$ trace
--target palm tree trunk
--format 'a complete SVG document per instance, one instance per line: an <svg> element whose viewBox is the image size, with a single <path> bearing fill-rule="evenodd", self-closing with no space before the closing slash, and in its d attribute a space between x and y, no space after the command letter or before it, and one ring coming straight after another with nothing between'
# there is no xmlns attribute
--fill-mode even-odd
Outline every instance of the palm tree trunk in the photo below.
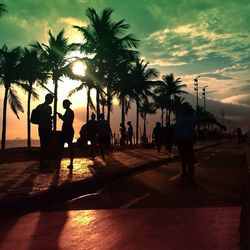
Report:
<svg viewBox="0 0 250 250"><path fill-rule="evenodd" d="M57 127L57 100L58 84L58 79L55 79L54 82L55 87L54 88L54 102L53 117L53 130L56 131Z"/></svg>
<svg viewBox="0 0 250 250"><path fill-rule="evenodd" d="M105 104L103 104L102 107L102 112L104 116L105 114Z"/></svg>
<svg viewBox="0 0 250 250"><path fill-rule="evenodd" d="M136 104L136 144L140 143L139 142L139 101L137 97Z"/></svg>
<svg viewBox="0 0 250 250"><path fill-rule="evenodd" d="M144 117L144 123L143 136L143 143L146 143L146 117Z"/></svg>
<svg viewBox="0 0 250 250"><path fill-rule="evenodd" d="M169 124L171 124L171 120L170 122L171 116L171 110L169 110L169 113L168 118Z"/></svg>
<svg viewBox="0 0 250 250"><path fill-rule="evenodd" d="M111 109L111 91L109 86L107 86L107 120L110 125L110 121Z"/></svg>
<svg viewBox="0 0 250 250"><path fill-rule="evenodd" d="M96 106L97 116L97 120L99 120L100 114L100 102L99 95L100 97L99 91L100 90L96 89Z"/></svg>
<svg viewBox="0 0 250 250"><path fill-rule="evenodd" d="M89 112L90 106L89 108L90 104L90 88L88 88L87 91L87 104L86 111L87 109L86 114L86 120L88 123L89 119Z"/></svg>
<svg viewBox="0 0 250 250"><path fill-rule="evenodd" d="M4 100L3 105L3 110L2 125L2 136L1 145L1 149L5 149L6 137L6 121L7 117L6 119L7 109L7 104L8 94L9 88L5 88Z"/></svg>
<svg viewBox="0 0 250 250"><path fill-rule="evenodd" d="M164 109L162 107L161 110L161 121L163 127L164 112Z"/></svg>
<svg viewBox="0 0 250 250"><path fill-rule="evenodd" d="M122 107L121 114L121 121L125 126L125 99L126 98L122 97L122 100L121 107L122 105L121 109Z"/></svg>
<svg viewBox="0 0 250 250"><path fill-rule="evenodd" d="M27 147L30 148L31 146L31 131L30 116L30 112L31 96L31 89L32 85L30 83L29 88L30 86L30 91L28 93L27 108Z"/></svg>

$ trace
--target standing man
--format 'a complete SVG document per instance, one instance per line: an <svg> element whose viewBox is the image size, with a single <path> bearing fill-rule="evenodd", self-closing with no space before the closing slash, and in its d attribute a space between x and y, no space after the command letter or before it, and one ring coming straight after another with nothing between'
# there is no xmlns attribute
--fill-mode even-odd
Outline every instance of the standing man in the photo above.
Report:
<svg viewBox="0 0 250 250"><path fill-rule="evenodd" d="M64 145L65 141L68 145L70 156L70 163L68 167L71 171L73 168L73 140L74 132L73 125L74 117L74 113L72 109L70 109L71 102L67 99L66 98L63 102L63 108L67 111L65 111L64 115L57 113L59 117L63 122L62 127L62 140Z"/></svg>
<svg viewBox="0 0 250 250"><path fill-rule="evenodd" d="M52 109L50 105L53 101L54 98L52 94L47 94L45 97L45 102L37 106L38 114L38 130L40 141L40 169L43 169L47 167L45 164L46 154L47 149L49 144L49 140L51 136L52 130Z"/></svg>
<svg viewBox="0 0 250 250"><path fill-rule="evenodd" d="M130 144L130 147L132 147L133 143L132 141L133 137L133 128L131 122L132 121L128 121L127 123L128 127L127 135L129 144Z"/></svg>

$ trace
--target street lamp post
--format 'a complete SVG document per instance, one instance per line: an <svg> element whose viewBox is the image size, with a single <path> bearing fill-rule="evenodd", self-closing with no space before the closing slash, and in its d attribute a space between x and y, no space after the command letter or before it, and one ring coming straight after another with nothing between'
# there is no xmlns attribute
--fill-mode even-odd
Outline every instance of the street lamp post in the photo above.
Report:
<svg viewBox="0 0 250 250"><path fill-rule="evenodd" d="M203 87L202 90L203 90L202 95L204 102L204 111L206 111L206 89L208 86L207 85Z"/></svg>
<svg viewBox="0 0 250 250"><path fill-rule="evenodd" d="M199 86L198 79L200 76L197 76L194 80L194 89L196 93L196 109L198 112L198 104L199 106L198 97L198 90Z"/></svg>

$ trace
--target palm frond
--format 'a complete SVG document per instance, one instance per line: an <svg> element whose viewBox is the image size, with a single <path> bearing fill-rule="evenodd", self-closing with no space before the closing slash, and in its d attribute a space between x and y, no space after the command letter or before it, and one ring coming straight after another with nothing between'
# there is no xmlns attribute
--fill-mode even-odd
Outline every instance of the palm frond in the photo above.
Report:
<svg viewBox="0 0 250 250"><path fill-rule="evenodd" d="M24 110L21 103L20 99L17 95L16 91L12 88L10 88L9 94L9 98L8 98L10 106L12 110L17 117L19 119L20 119L18 115L18 112L22 112L23 114Z"/></svg>

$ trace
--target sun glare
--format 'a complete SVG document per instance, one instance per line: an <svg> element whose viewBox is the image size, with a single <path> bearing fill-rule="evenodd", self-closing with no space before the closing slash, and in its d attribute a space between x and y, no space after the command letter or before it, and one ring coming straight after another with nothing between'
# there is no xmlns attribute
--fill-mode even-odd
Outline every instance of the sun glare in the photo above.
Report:
<svg viewBox="0 0 250 250"><path fill-rule="evenodd" d="M75 75L78 75L85 76L86 65L82 62L80 61L78 61L74 63L72 70Z"/></svg>

